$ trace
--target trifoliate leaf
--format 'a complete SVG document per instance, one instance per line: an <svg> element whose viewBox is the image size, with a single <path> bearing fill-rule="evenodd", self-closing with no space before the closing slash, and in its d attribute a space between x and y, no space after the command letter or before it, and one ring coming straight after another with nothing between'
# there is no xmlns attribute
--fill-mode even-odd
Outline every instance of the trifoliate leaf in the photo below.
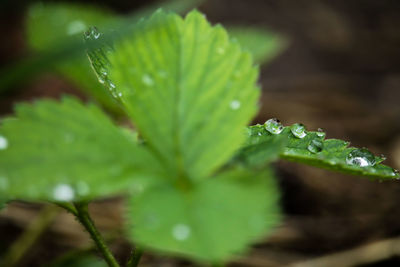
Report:
<svg viewBox="0 0 400 267"><path fill-rule="evenodd" d="M230 158L244 140L243 128L257 111L256 102L260 92L255 84L259 70L252 66L251 54L242 52L238 44L230 41L226 32L221 26L212 27L200 12L194 11L190 13L183 19L177 15L158 11L150 18L141 22L119 41L114 44L114 49L99 53L95 51L89 55L100 79L108 80L112 89L136 124L141 134L145 138L149 145L164 161L169 163L175 176L187 176L193 179L206 176Z"/></svg>
<svg viewBox="0 0 400 267"><path fill-rule="evenodd" d="M248 155L251 148L251 154L262 154L265 148L265 144L271 144L279 141L273 141L276 139L280 140L285 139L285 143L280 153L281 158L331 170L339 171L348 174L368 176L373 178L386 179L400 178L399 173L391 167L381 164L384 158L375 156L371 152L364 148L349 147L349 143L338 139L325 139L325 134L322 130L318 131L307 131L304 126L300 124L295 124L284 128L278 121L272 119L267 121L264 125L257 125L248 127L249 136L246 145L238 153L237 158L242 159L242 162L254 155Z"/></svg>
<svg viewBox="0 0 400 267"><path fill-rule="evenodd" d="M246 49L252 53L255 62L261 64L267 63L280 54L287 46L288 41L283 36L261 28L254 27L234 26L228 28L229 34L239 42L244 49Z"/></svg>
<svg viewBox="0 0 400 267"><path fill-rule="evenodd" d="M157 175L161 167L157 160L145 150L135 143L133 136L115 126L101 110L92 104L84 105L74 98L64 98L61 103L50 100L42 100L32 105L21 104L16 107L16 117L4 119L0 128L0 135L3 141L0 151L0 172L1 194L5 194L12 199L19 198L37 200L72 201L87 198L100 197L142 187L144 182L150 182L153 175Z"/></svg>
<svg viewBox="0 0 400 267"><path fill-rule="evenodd" d="M277 204L279 193L271 173L267 171L253 172L243 169L228 171L210 179L202 181L193 188L187 191L179 191L169 186L159 187L133 198L129 204L131 210L128 212L130 237L137 243L147 248L181 255L202 261L220 262L238 253L244 252L247 246L267 234L280 219L279 208Z"/></svg>

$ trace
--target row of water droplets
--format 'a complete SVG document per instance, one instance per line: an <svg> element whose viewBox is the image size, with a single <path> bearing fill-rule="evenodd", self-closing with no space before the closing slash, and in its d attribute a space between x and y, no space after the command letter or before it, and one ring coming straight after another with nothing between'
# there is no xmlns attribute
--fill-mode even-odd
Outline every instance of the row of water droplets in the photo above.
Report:
<svg viewBox="0 0 400 267"><path fill-rule="evenodd" d="M349 153L346 158L346 164L350 165L362 167L370 167L374 166L377 162L375 157L368 149L364 148L360 149L356 148ZM320 127L316 133L316 135L321 138L319 139L316 138L311 140L307 148L310 152L315 153L320 153L323 149L323 140L326 135ZM280 121L275 118L266 121L264 125L265 129L270 133L276 135L280 134L285 128ZM291 132L296 138L302 139L305 138L308 134L304 125L297 123L289 127ZM395 169L393 174L397 175L397 171Z"/></svg>
<svg viewBox="0 0 400 267"><path fill-rule="evenodd" d="M108 61L106 53L112 52L111 46L105 44L98 47L90 48L88 52L90 60L97 74L99 82L105 85L111 93L113 97L118 98L122 96L122 93L117 91L116 86L110 79L109 76L108 66ZM84 33L84 38L86 42L100 41L102 34L96 27L92 26Z"/></svg>

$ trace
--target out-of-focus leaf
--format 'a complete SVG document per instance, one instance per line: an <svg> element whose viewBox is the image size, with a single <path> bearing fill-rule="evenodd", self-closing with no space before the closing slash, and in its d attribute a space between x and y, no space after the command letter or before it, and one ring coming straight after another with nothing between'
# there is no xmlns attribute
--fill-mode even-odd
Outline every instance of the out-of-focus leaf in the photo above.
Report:
<svg viewBox="0 0 400 267"><path fill-rule="evenodd" d="M153 4L145 7L126 17L119 17L104 9L99 8L87 5L70 4L34 4L28 13L28 35L31 42L44 44L44 47L38 47L41 52L34 56L27 57L5 68L0 70L0 92L8 90L14 85L24 81L36 74L43 71L57 69L69 78L84 90L92 95L104 105L115 112L119 112L118 106L111 100L105 97L109 92L99 89L99 85L94 78L93 74L87 76L87 62L75 68L71 66L67 67L72 63L65 63L75 60L82 63L83 54L87 46L83 44L79 34L84 28L83 26L101 26L103 29L108 28L112 28L122 34L133 23L157 9L161 7L167 10L182 13L200 4L204 0L172 0ZM59 43L51 47L46 45L52 44L54 41ZM39 32L30 32L30 30L39 30ZM35 44L30 44L32 48L35 48ZM76 35L74 38L67 34ZM62 65L68 65L65 67L59 67ZM37 38L32 36L37 34ZM42 51L45 46L47 49ZM112 38L113 34L108 36Z"/></svg>
<svg viewBox="0 0 400 267"><path fill-rule="evenodd" d="M259 90L255 84L258 74L257 68L253 67L250 54L242 51L238 44L230 41L226 32L221 26L212 27L198 11L192 11L183 21L179 16L159 10L149 19L141 22L128 34L114 44L114 49L106 51L96 50L88 53L100 79L105 80L116 97L124 106L148 144L171 168L172 176L185 177L194 180L208 175L231 157L244 140L243 129L255 113Z"/></svg>
<svg viewBox="0 0 400 267"><path fill-rule="evenodd" d="M238 153L237 158L248 158L254 155L247 155L250 148L257 153L261 153L264 149L263 144L268 143L272 143L274 139L286 139L283 147L280 153L281 158L331 170L339 171L344 173L364 176L381 179L389 179L400 178L399 172L390 167L380 163L385 159L375 156L365 148L360 149L352 147L348 147L349 143L338 139L325 139L325 133L321 131L306 131L304 126L297 124L288 127L284 127L278 123L281 128L277 128L274 134L266 129L267 124L251 126L248 128L249 136L246 145Z"/></svg>
<svg viewBox="0 0 400 267"><path fill-rule="evenodd" d="M279 193L273 178L268 171L254 172L242 169L228 171L210 179L201 182L192 190L183 192L169 186L159 187L133 198L129 204L128 218L131 223L129 228L130 234L134 241L147 248L179 254L203 261L221 262L235 254L243 252L250 243L258 240L270 231L272 227L278 222L280 217L278 203Z"/></svg>
<svg viewBox="0 0 400 267"><path fill-rule="evenodd" d="M150 182L161 168L157 160L145 150L136 143L132 136L114 125L100 109L93 105L83 105L74 98L64 98L61 103L54 101L42 100L33 105L21 104L16 107L16 117L6 118L0 128L0 136L5 143L0 151L0 176L2 180L1 194L5 194L11 199L19 198L36 200L69 201L105 196L141 187Z"/></svg>
<svg viewBox="0 0 400 267"><path fill-rule="evenodd" d="M90 26L94 25L104 28L112 28L116 26L118 21L116 17L109 11L90 6L69 4L44 4L40 3L31 7L28 12L27 27L28 44L37 52L42 53L49 51L55 47L62 47L66 43L74 41L83 43L83 34ZM110 110L117 111L118 109L117 103L112 98L109 92L98 80L92 69L85 53L82 49L75 59L66 61L56 65L57 71L75 83L80 88L97 100Z"/></svg>
<svg viewBox="0 0 400 267"><path fill-rule="evenodd" d="M287 48L288 42L287 38L283 37L283 36L264 29L257 27L252 27L237 26L233 27L229 27L228 30L230 36L236 38L243 48L251 52L253 56L254 62L261 64L267 63L277 56Z"/></svg>

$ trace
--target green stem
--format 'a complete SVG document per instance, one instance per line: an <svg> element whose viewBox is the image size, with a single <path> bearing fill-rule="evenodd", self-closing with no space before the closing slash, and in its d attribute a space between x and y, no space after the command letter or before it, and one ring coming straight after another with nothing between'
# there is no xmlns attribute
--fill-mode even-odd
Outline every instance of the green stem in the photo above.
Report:
<svg viewBox="0 0 400 267"><path fill-rule="evenodd" d="M76 203L75 206L77 212L76 216L79 221L85 228L89 233L92 239L95 243L97 246L98 250L99 250L110 267L118 267L120 266L107 246L105 242L90 217L88 210L88 205L85 203Z"/></svg>
<svg viewBox="0 0 400 267"><path fill-rule="evenodd" d="M141 248L137 247L133 250L132 251L130 257L127 264L127 267L137 267L143 252L143 250Z"/></svg>

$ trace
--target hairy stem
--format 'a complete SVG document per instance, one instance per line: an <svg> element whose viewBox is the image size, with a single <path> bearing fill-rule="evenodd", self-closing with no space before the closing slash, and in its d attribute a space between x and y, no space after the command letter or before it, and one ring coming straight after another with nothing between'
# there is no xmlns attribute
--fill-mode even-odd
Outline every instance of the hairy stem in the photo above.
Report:
<svg viewBox="0 0 400 267"><path fill-rule="evenodd" d="M141 248L137 247L136 248L132 250L130 257L127 263L127 267L137 267L143 252L143 250Z"/></svg>
<svg viewBox="0 0 400 267"><path fill-rule="evenodd" d="M77 212L76 216L79 221L85 228L89 233L92 239L95 243L98 249L99 250L110 267L118 267L120 266L113 255L110 250L107 246L104 240L95 226L89 214L88 209L88 205L85 203L76 203L75 206Z"/></svg>

